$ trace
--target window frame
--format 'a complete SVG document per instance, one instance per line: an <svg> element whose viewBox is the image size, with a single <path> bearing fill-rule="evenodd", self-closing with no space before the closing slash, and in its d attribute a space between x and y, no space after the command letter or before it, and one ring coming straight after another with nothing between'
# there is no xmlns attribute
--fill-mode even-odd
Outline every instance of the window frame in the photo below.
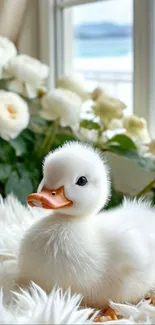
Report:
<svg viewBox="0 0 155 325"><path fill-rule="evenodd" d="M155 107L154 109L155 97L154 91L155 87L155 66L154 62L155 48L154 44L155 36L155 24L154 20L155 16L155 4L154 0L134 0L134 30L133 34L134 38L134 66L133 89L133 99L134 105L133 112L139 116L144 117L147 121L151 132L154 137L155 134Z"/></svg>
<svg viewBox="0 0 155 325"><path fill-rule="evenodd" d="M134 19L133 38L134 60L133 89L133 107L134 105L133 113L145 117L154 136L155 134L154 126L155 120L155 108L154 110L155 96L154 92L155 86L155 66L153 61L155 56L155 42L152 41L155 39L155 0L134 0ZM39 0L40 46L40 58L50 66L51 73L50 80L50 84L54 85L57 78L64 74L68 74L72 72L71 61L72 63L72 23L71 10L68 9L65 13L65 8L70 8L75 5L99 1L100 0L46 0L43 4L43 0ZM104 1L111 1L109 0L101 0Z"/></svg>
<svg viewBox="0 0 155 325"><path fill-rule="evenodd" d="M53 87L55 84L56 75L55 56L55 45L56 41L55 32L56 28L55 19L54 4L54 0L45 0L47 1L38 0L38 15L39 37L39 46L38 51L39 49L39 59L43 62L48 65L50 69L50 73L48 83L49 87Z"/></svg>

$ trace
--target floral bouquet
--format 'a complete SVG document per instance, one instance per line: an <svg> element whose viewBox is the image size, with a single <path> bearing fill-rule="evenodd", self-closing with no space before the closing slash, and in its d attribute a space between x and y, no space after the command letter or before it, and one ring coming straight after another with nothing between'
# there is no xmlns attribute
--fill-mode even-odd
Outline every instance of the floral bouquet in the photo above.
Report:
<svg viewBox="0 0 155 325"><path fill-rule="evenodd" d="M63 77L56 82L56 87L52 89L47 89L47 82L49 74L49 67L37 60L26 55L18 54L14 44L4 37L0 37L0 153L0 192L3 197L12 192L24 203L27 194L35 190L41 178L41 167L43 158L49 151L54 149L65 142L71 140L88 142L104 151L130 159L144 169L151 171L155 171L155 140L151 138L145 119L134 115L130 116L126 116L126 105L118 99L111 97L102 88L97 88L89 93L83 80L76 76L71 76ZM155 180L153 180L139 195L143 194L148 191L154 191ZM113 190L116 197L114 199L115 204L121 201L122 195Z"/></svg>

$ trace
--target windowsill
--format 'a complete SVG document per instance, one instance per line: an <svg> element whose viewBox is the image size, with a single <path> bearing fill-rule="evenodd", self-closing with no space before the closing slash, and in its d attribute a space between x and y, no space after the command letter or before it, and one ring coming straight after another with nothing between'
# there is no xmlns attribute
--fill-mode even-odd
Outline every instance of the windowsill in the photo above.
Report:
<svg viewBox="0 0 155 325"><path fill-rule="evenodd" d="M111 170L114 185L117 190L127 194L133 195L134 196L151 181L154 177L154 173L152 172L148 172L141 168L140 168L134 163L133 162L118 156L112 154L108 154L108 160Z"/></svg>

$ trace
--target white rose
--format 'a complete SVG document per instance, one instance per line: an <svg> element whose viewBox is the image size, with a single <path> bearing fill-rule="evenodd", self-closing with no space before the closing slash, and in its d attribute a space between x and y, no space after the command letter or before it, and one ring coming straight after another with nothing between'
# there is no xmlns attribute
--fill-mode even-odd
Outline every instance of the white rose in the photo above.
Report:
<svg viewBox="0 0 155 325"><path fill-rule="evenodd" d="M123 102L118 99L105 94L104 94L100 96L99 96L95 103L94 108L95 112L99 117L100 115L101 120L107 122L111 121L113 119L121 119L123 116L123 111L126 107L126 106Z"/></svg>
<svg viewBox="0 0 155 325"><path fill-rule="evenodd" d="M140 146L139 150L139 154L144 157L147 158L152 158L150 159L155 160L155 139L152 139L150 142L150 143L143 145Z"/></svg>
<svg viewBox="0 0 155 325"><path fill-rule="evenodd" d="M21 93L21 87L23 87L23 90L22 95L26 95L31 98L33 98L37 96L37 89L41 87L46 81L48 77L49 73L49 67L38 60L26 55L18 55L18 56L12 59L9 64L7 68L7 73L11 75L9 76L12 77L16 80L9 85L10 89L16 89L14 90L20 93Z"/></svg>
<svg viewBox="0 0 155 325"><path fill-rule="evenodd" d="M0 36L0 79L4 78L8 75L5 75L4 69L8 63L13 57L17 55L17 51L15 46L11 41L4 37Z"/></svg>
<svg viewBox="0 0 155 325"><path fill-rule="evenodd" d="M23 96L23 97L27 97L31 99L38 97L42 97L47 91L47 88L44 86L42 86L37 89L33 87L28 84L25 84L18 80L12 80L8 82L7 83L7 88L9 91L17 93Z"/></svg>
<svg viewBox="0 0 155 325"><path fill-rule="evenodd" d="M7 90L11 91L9 92L14 92L20 94L25 97L26 96L26 92L25 85L18 80L10 80L12 81L8 81L7 84Z"/></svg>
<svg viewBox="0 0 155 325"><path fill-rule="evenodd" d="M108 125L107 127L109 131L110 130L123 129L123 121L120 119L112 119Z"/></svg>
<svg viewBox="0 0 155 325"><path fill-rule="evenodd" d="M79 138L83 141L94 143L96 142L98 137L98 133L97 130L89 130L84 128L80 128L80 132L77 134Z"/></svg>
<svg viewBox="0 0 155 325"><path fill-rule="evenodd" d="M155 155L155 139L151 139L153 140L147 145L150 152L154 155Z"/></svg>
<svg viewBox="0 0 155 325"><path fill-rule="evenodd" d="M96 101L100 96L105 94L104 90L102 88L98 87L96 88L91 92L91 96L92 100Z"/></svg>
<svg viewBox="0 0 155 325"><path fill-rule="evenodd" d="M18 95L11 92L4 91L0 91L0 135L3 139L8 140L11 138L14 138L18 136L18 135L22 130L26 128L29 122L29 111L27 103L20 97Z"/></svg>
<svg viewBox="0 0 155 325"><path fill-rule="evenodd" d="M39 88L37 89L33 87L28 84L22 82L19 80L16 79L8 81L6 85L7 85L7 90L9 90L9 91L17 93L23 96L24 97L31 99L36 98L38 95Z"/></svg>
<svg viewBox="0 0 155 325"><path fill-rule="evenodd" d="M132 137L136 140L140 141L141 142L146 142L146 143L150 141L150 136L148 131L147 124L146 120L144 118L140 118L135 115L130 115L132 116L125 117L124 120L123 124L125 129L126 129L126 134L131 137Z"/></svg>
<svg viewBox="0 0 155 325"><path fill-rule="evenodd" d="M48 93L42 98L42 104L43 108L40 112L41 117L47 120L54 120L59 119L60 123L61 126L64 127L69 126L74 129L78 126L79 122L81 106L82 102L80 98L80 97L68 90L62 89L57 88L52 90Z"/></svg>
<svg viewBox="0 0 155 325"><path fill-rule="evenodd" d="M88 100L90 97L90 95L87 89L86 88L84 80L78 76L74 76L74 75L72 76L67 76L57 80L56 86L59 88L61 88L69 90L75 93L83 100Z"/></svg>

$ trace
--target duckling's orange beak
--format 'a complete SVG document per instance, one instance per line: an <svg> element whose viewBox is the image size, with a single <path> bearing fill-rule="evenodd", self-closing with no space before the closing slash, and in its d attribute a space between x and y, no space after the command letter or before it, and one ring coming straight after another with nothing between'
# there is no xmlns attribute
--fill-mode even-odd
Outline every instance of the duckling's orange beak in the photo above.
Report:
<svg viewBox="0 0 155 325"><path fill-rule="evenodd" d="M64 192L64 188L62 185L62 187L56 190L51 190L44 188L43 188L41 192L37 193L33 193L27 196L27 202L30 206L35 207L33 206L40 207L47 209L58 209L68 207L72 205L72 201L68 200L65 196Z"/></svg>

